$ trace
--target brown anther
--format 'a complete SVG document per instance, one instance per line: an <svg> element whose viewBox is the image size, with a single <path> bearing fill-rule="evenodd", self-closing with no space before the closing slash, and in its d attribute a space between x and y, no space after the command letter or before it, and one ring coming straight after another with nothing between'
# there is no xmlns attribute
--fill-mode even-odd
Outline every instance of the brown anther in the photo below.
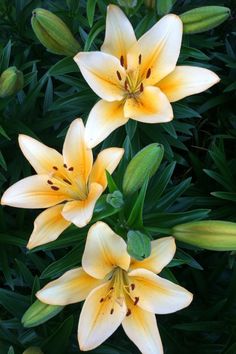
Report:
<svg viewBox="0 0 236 354"><path fill-rule="evenodd" d="M101 304L104 300L104 298L101 298L100 301Z"/></svg>
<svg viewBox="0 0 236 354"><path fill-rule="evenodd" d="M119 71L116 71L117 76L120 81L122 80L122 79L121 75Z"/></svg>
<svg viewBox="0 0 236 354"><path fill-rule="evenodd" d="M125 90L128 90L128 82L126 78L124 85L125 86Z"/></svg>
<svg viewBox="0 0 236 354"><path fill-rule="evenodd" d="M67 168L67 165L65 164L62 165L64 166L62 167Z"/></svg>
<svg viewBox="0 0 236 354"><path fill-rule="evenodd" d="M55 170L58 170L58 167L57 166L53 166L54 171Z"/></svg>
<svg viewBox="0 0 236 354"><path fill-rule="evenodd" d="M52 185L54 183L50 180L49 180L46 182L50 185Z"/></svg>
<svg viewBox="0 0 236 354"><path fill-rule="evenodd" d="M71 167L67 170L72 171L74 170L74 167Z"/></svg>
<svg viewBox="0 0 236 354"><path fill-rule="evenodd" d="M143 83L141 83L140 86L140 92L142 93L144 89Z"/></svg>
<svg viewBox="0 0 236 354"><path fill-rule="evenodd" d="M110 287L110 290L113 290L114 288L115 287Z"/></svg>
<svg viewBox="0 0 236 354"><path fill-rule="evenodd" d="M133 291L135 288L135 284L133 282L130 286L131 290Z"/></svg>
<svg viewBox="0 0 236 354"><path fill-rule="evenodd" d="M59 190L59 187L55 186L51 186L51 189L56 191Z"/></svg>
<svg viewBox="0 0 236 354"><path fill-rule="evenodd" d="M65 179L63 179L63 181L70 185L72 185L72 184L69 180Z"/></svg>
<svg viewBox="0 0 236 354"><path fill-rule="evenodd" d="M151 74L151 68L149 68L146 74L146 78L149 78Z"/></svg>
<svg viewBox="0 0 236 354"><path fill-rule="evenodd" d="M127 317L131 315L131 311L132 310L128 309L126 315Z"/></svg>
<svg viewBox="0 0 236 354"><path fill-rule="evenodd" d="M114 311L113 307L110 312L111 316L112 315Z"/></svg>
<svg viewBox="0 0 236 354"><path fill-rule="evenodd" d="M138 305L137 304L139 301L139 297L135 297L134 305Z"/></svg>
<svg viewBox="0 0 236 354"><path fill-rule="evenodd" d="M142 55L140 54L138 59L139 61L139 66L141 64L142 60Z"/></svg>
<svg viewBox="0 0 236 354"><path fill-rule="evenodd" d="M123 68L124 66L124 57L122 54L120 58L120 63Z"/></svg>

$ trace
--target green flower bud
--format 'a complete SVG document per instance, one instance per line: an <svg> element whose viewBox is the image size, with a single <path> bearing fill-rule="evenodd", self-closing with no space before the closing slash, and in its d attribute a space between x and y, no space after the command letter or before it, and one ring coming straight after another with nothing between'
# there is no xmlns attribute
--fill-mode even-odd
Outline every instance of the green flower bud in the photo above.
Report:
<svg viewBox="0 0 236 354"><path fill-rule="evenodd" d="M134 157L129 163L125 172L123 182L123 191L125 195L131 194L138 190L141 187L148 176L151 177L156 171L160 165L164 154L164 147L160 144L155 143L147 146L137 153Z"/></svg>
<svg viewBox="0 0 236 354"><path fill-rule="evenodd" d="M134 8L137 4L137 0L118 0L118 4L123 7L132 8Z"/></svg>
<svg viewBox="0 0 236 354"><path fill-rule="evenodd" d="M184 26L184 33L192 34L195 33L200 33L214 28L224 22L230 15L230 9L226 7L220 6L205 6L197 8L188 11L180 15L182 21Z"/></svg>
<svg viewBox="0 0 236 354"><path fill-rule="evenodd" d="M127 251L131 257L141 261L150 256L151 252L151 242L149 237L145 234L139 231L132 231L132 230L128 232L127 237Z"/></svg>
<svg viewBox="0 0 236 354"><path fill-rule="evenodd" d="M31 23L35 34L39 40L47 49L49 51L55 54L69 56L73 56L79 51L80 47L78 42L73 36L71 32L63 21L57 16L51 12L47 10L41 8L37 8L32 12L32 16Z"/></svg>
<svg viewBox="0 0 236 354"><path fill-rule="evenodd" d="M7 69L1 74L0 79L0 97L2 98L13 95L14 94L23 88L24 82L24 77L22 72L18 70L15 66L12 66Z"/></svg>
<svg viewBox="0 0 236 354"><path fill-rule="evenodd" d="M43 353L39 347L30 347L24 351L23 354L43 354Z"/></svg>
<svg viewBox="0 0 236 354"><path fill-rule="evenodd" d="M158 0L157 3L157 11L160 16L162 16L169 13L171 10L173 6L176 1L177 0Z"/></svg>
<svg viewBox="0 0 236 354"><path fill-rule="evenodd" d="M182 224L175 226L172 230L172 234L176 239L185 243L200 247L205 249L219 251L231 251L236 250L236 223L223 221L213 220L208 220L204 221L199 221Z"/></svg>
<svg viewBox="0 0 236 354"><path fill-rule="evenodd" d="M117 190L112 193L109 193L106 198L106 202L112 206L117 209L121 208L124 204L123 196L121 192Z"/></svg>
<svg viewBox="0 0 236 354"><path fill-rule="evenodd" d="M47 321L58 314L63 308L63 306L51 305L45 304L38 300L36 300L27 310L22 318L22 323L24 327L28 328L37 326Z"/></svg>

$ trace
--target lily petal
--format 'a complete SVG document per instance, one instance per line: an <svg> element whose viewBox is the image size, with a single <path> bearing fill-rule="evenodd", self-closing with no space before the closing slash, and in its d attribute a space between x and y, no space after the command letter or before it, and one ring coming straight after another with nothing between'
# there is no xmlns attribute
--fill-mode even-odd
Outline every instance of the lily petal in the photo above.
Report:
<svg viewBox="0 0 236 354"><path fill-rule="evenodd" d="M81 350L85 351L90 350L98 346L102 343L118 328L125 316L127 311L125 301L121 303L116 302L112 291L110 298L107 296L111 285L110 281L98 287L91 292L87 298L83 306L80 316L78 330L78 339Z"/></svg>
<svg viewBox="0 0 236 354"><path fill-rule="evenodd" d="M175 102L183 98L206 90L221 80L214 72L207 69L198 67L190 66L177 66L173 72L172 72L157 84L157 85L166 95L171 102Z"/></svg>
<svg viewBox="0 0 236 354"><path fill-rule="evenodd" d="M140 71L143 79L146 81L146 84L151 85L155 84L175 69L181 46L183 26L179 17L173 14L170 14L165 16L159 21L147 32L138 40L141 57ZM128 62L137 61L136 55L137 49L134 44L129 53L128 58Z"/></svg>
<svg viewBox="0 0 236 354"><path fill-rule="evenodd" d="M130 22L123 12L120 8L114 5L109 5L107 10L106 25L105 39L103 44L101 48L102 51L116 56L119 60L123 55L124 61L124 65L126 65L126 57L128 50L137 42L136 37L132 26Z"/></svg>
<svg viewBox="0 0 236 354"><path fill-rule="evenodd" d="M84 253L82 259L82 265L85 271L92 276L99 279L103 279L106 275L114 269L114 267L119 267L125 270L128 270L130 262L130 257L126 250L126 243L121 237L114 233L112 229L108 225L103 222L96 222L89 230L85 247Z"/></svg>
<svg viewBox="0 0 236 354"><path fill-rule="evenodd" d="M108 148L103 150L99 153L95 162L93 166L92 171L90 177L90 182L94 182L98 183L103 186L104 190L106 188L107 184L107 180L105 171L107 170L110 174L112 174L114 170L115 170L121 159L124 153L124 149L123 148L119 148L111 147L113 148Z"/></svg>
<svg viewBox="0 0 236 354"><path fill-rule="evenodd" d="M90 276L81 268L77 268L72 270L67 271L64 275L57 279L47 284L44 288L37 292L36 297L41 301L48 304L53 305L66 305L83 301L94 288L102 283L96 279L95 279Z"/></svg>
<svg viewBox="0 0 236 354"><path fill-rule="evenodd" d="M142 309L138 306L135 306L132 301L127 301L127 315L122 322L123 329L129 338L130 338L143 354L163 354L163 348L161 340L156 321L155 315L149 312Z"/></svg>
<svg viewBox="0 0 236 354"><path fill-rule="evenodd" d="M172 237L164 237L157 240L152 241L151 244L151 252L150 256L142 261L132 260L130 268L130 270L133 270L139 268L147 269L156 274L160 273L163 268L171 261L174 256L176 250L175 239Z"/></svg>
<svg viewBox="0 0 236 354"><path fill-rule="evenodd" d="M80 52L73 58L78 65L84 78L95 93L103 99L107 101L111 101L120 100L123 98L125 75L125 69L121 65L118 59L112 55L100 52Z"/></svg>
<svg viewBox="0 0 236 354"><path fill-rule="evenodd" d="M136 99L133 98L127 99L124 108L125 117L129 118L146 123L159 123L168 122L173 119L173 111L171 106L166 96L157 87L147 86L144 90L142 94Z"/></svg>
<svg viewBox="0 0 236 354"><path fill-rule="evenodd" d="M64 230L69 227L71 223L63 218L61 214L64 204L60 204L47 209L38 215L40 216L35 219L34 224L34 229L30 237L27 247L29 249L51 242L57 239Z"/></svg>
<svg viewBox="0 0 236 354"><path fill-rule="evenodd" d="M91 148L96 146L108 136L112 132L119 127L127 123L128 119L124 117L124 107L123 102L117 101L111 102L107 102L103 100L99 100L94 106L90 112L86 125L85 133L85 137L87 146Z"/></svg>
<svg viewBox="0 0 236 354"><path fill-rule="evenodd" d="M87 199L83 200L79 200L71 201L65 204L62 213L63 217L77 226L81 228L88 224L92 217L94 208L97 200L100 196L102 194L103 188L100 184L95 183L91 183L90 188L90 190Z"/></svg>
<svg viewBox="0 0 236 354"><path fill-rule="evenodd" d="M53 171L53 166L63 166L63 159L61 154L56 151L56 150L45 145L35 139L31 137L26 135L20 134L18 139L20 147L24 155L38 174L45 174L49 173Z"/></svg>
<svg viewBox="0 0 236 354"><path fill-rule="evenodd" d="M85 143L84 133L85 129L82 119L75 119L71 124L66 135L63 147L63 155L64 161L68 169L69 168L73 168L73 175L77 177L77 184L79 179L81 184L85 187L81 189L85 189L89 174L90 174L93 162L93 157L91 149L88 148Z"/></svg>
<svg viewBox="0 0 236 354"><path fill-rule="evenodd" d="M149 312L161 314L173 313L181 309L187 307L191 303L193 295L188 291L182 287L171 282L158 276L151 272L145 269L137 269L132 271L128 274L130 283L133 284L133 289L132 294L133 298L138 299L137 305Z"/></svg>
<svg viewBox="0 0 236 354"><path fill-rule="evenodd" d="M23 179L14 184L5 191L2 197L1 202L2 205L7 205L20 208L27 208L31 209L44 208L50 207L69 199L70 199L65 190L61 186L56 190L52 189L52 185L47 183L49 179L48 175L34 175ZM50 178L51 182L55 179Z"/></svg>

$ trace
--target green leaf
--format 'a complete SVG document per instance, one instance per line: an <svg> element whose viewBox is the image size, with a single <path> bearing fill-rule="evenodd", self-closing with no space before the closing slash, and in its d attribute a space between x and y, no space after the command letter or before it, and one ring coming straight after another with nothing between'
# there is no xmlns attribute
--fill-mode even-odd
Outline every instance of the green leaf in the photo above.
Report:
<svg viewBox="0 0 236 354"><path fill-rule="evenodd" d="M148 183L148 178L147 178L142 187L137 198L133 207L129 215L129 217L127 221L127 225L130 227L141 228L143 225L143 212L144 202L146 194Z"/></svg>
<svg viewBox="0 0 236 354"><path fill-rule="evenodd" d="M151 252L151 242L149 237L145 234L139 231L130 230L127 235L127 251L131 257L141 261L150 256Z"/></svg>
<svg viewBox="0 0 236 354"><path fill-rule="evenodd" d="M89 22L89 26L92 27L94 19L95 8L96 6L97 0L87 0L86 10L87 14L88 22Z"/></svg>

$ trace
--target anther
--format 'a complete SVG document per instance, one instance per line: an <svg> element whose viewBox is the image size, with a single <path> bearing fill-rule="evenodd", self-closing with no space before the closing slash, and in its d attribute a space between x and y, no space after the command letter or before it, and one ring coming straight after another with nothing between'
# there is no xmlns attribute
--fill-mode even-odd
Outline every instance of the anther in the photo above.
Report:
<svg viewBox="0 0 236 354"><path fill-rule="evenodd" d="M62 165L64 166L62 167L67 168L67 165L65 164Z"/></svg>
<svg viewBox="0 0 236 354"><path fill-rule="evenodd" d="M143 83L141 83L140 86L140 92L142 93L144 89Z"/></svg>
<svg viewBox="0 0 236 354"><path fill-rule="evenodd" d="M139 297L135 297L134 305L138 305L137 304L139 301Z"/></svg>
<svg viewBox="0 0 236 354"><path fill-rule="evenodd" d="M114 288L115 287L110 287L110 290L113 290Z"/></svg>
<svg viewBox="0 0 236 354"><path fill-rule="evenodd" d="M54 170L58 170L58 167L54 166L53 167Z"/></svg>
<svg viewBox="0 0 236 354"><path fill-rule="evenodd" d="M124 66L124 57L122 54L120 58L120 63L123 68Z"/></svg>
<svg viewBox="0 0 236 354"><path fill-rule="evenodd" d="M126 78L125 82L124 87L125 85L125 90L128 90L128 82Z"/></svg>
<svg viewBox="0 0 236 354"><path fill-rule="evenodd" d="M74 170L74 167L71 167L67 170L72 171Z"/></svg>
<svg viewBox="0 0 236 354"><path fill-rule="evenodd" d="M151 74L151 68L149 68L146 74L146 78L149 78Z"/></svg>
<svg viewBox="0 0 236 354"><path fill-rule="evenodd" d="M135 288L135 284L132 283L130 286L131 290L133 291Z"/></svg>
<svg viewBox="0 0 236 354"><path fill-rule="evenodd" d="M50 185L52 185L54 183L50 180L49 180L46 182Z"/></svg>
<svg viewBox="0 0 236 354"><path fill-rule="evenodd" d="M141 64L142 60L142 55L140 54L138 59L139 61L139 66Z"/></svg>
<svg viewBox="0 0 236 354"><path fill-rule="evenodd" d="M72 185L72 184L69 180L65 179L63 179L63 181L70 185Z"/></svg>
<svg viewBox="0 0 236 354"><path fill-rule="evenodd" d="M122 80L122 79L121 75L119 71L116 71L117 76L120 81Z"/></svg>
<svg viewBox="0 0 236 354"><path fill-rule="evenodd" d="M101 298L100 301L101 304L104 300L104 298Z"/></svg>
<svg viewBox="0 0 236 354"><path fill-rule="evenodd" d="M56 191L59 190L59 187L55 186L51 186L51 190L52 189Z"/></svg>
<svg viewBox="0 0 236 354"><path fill-rule="evenodd" d="M127 317L131 315L131 311L132 310L128 309L126 315Z"/></svg>
<svg viewBox="0 0 236 354"><path fill-rule="evenodd" d="M113 307L110 312L111 316L112 315L114 311Z"/></svg>

